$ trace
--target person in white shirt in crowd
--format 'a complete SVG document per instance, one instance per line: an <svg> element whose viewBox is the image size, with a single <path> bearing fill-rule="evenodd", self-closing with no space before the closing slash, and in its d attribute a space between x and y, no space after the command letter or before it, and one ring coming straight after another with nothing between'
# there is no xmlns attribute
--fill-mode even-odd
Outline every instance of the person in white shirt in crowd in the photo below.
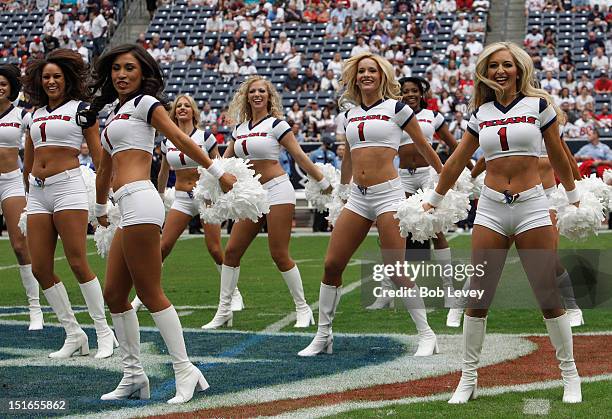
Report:
<svg viewBox="0 0 612 419"><path fill-rule="evenodd" d="M589 90L587 86L582 86L580 89L580 95L576 97L576 109L579 111L583 111L586 107L587 104L592 103L595 101Z"/></svg>
<svg viewBox="0 0 612 419"><path fill-rule="evenodd" d="M336 77L338 78L340 77L342 72L343 62L342 57L340 52L335 52L331 61L328 63L327 70L331 69Z"/></svg>
<svg viewBox="0 0 612 419"><path fill-rule="evenodd" d="M574 138L581 140L588 140L590 134L596 129L596 125L593 117L591 113L587 110L583 110L579 119L578 119L573 123L578 130L578 135Z"/></svg>
<svg viewBox="0 0 612 419"><path fill-rule="evenodd" d="M218 71L224 79L224 80L228 81L238 74L239 69L238 65L231 54L224 54L218 67Z"/></svg>
<svg viewBox="0 0 612 419"><path fill-rule="evenodd" d="M304 120L304 112L302 111L298 101L294 101L291 106L291 108L287 113L287 118L295 123L303 124Z"/></svg>
<svg viewBox="0 0 612 419"><path fill-rule="evenodd" d="M382 5L380 1L376 0L370 0L364 4L363 7L364 12L367 19L373 19L382 9Z"/></svg>
<svg viewBox="0 0 612 419"><path fill-rule="evenodd" d="M244 41L244 45L242 49L243 56L250 58L252 62L256 62L258 58L258 53L259 55L258 48L259 46L257 41L254 37L254 32L248 32L245 40Z"/></svg>
<svg viewBox="0 0 612 419"><path fill-rule="evenodd" d="M438 5L438 11L441 12L455 12L456 10L456 4L455 0L441 0Z"/></svg>
<svg viewBox="0 0 612 419"><path fill-rule="evenodd" d="M75 50L80 54L83 59L84 63L89 63L89 49L84 46L82 40L78 38L77 38L75 42Z"/></svg>
<svg viewBox="0 0 612 419"><path fill-rule="evenodd" d="M287 39L287 35L284 31L279 34L279 38L276 44L274 52L276 54L286 54L290 53L291 49L291 42Z"/></svg>
<svg viewBox="0 0 612 419"><path fill-rule="evenodd" d="M555 72L555 73L559 71L559 61L557 57L553 48L548 46L547 50L547 54L542 58L541 64L544 71L551 72Z"/></svg>
<svg viewBox="0 0 612 419"><path fill-rule="evenodd" d="M603 48L599 47L596 50L596 55L592 58L591 62L591 66L593 70L608 71L610 67L610 61L608 57L604 53Z"/></svg>
<svg viewBox="0 0 612 419"><path fill-rule="evenodd" d="M53 34L59 27L59 22L55 22L55 16L51 13L48 17L47 21L43 24L43 33L45 34L50 33L48 34Z"/></svg>
<svg viewBox="0 0 612 419"><path fill-rule="evenodd" d="M464 119L463 113L458 111L454 113L454 119L449 125L449 132L454 136L457 141L460 141L468 126L468 121Z"/></svg>
<svg viewBox="0 0 612 419"><path fill-rule="evenodd" d="M357 44L352 48L351 52L351 56L353 56L366 52L370 52L370 48L368 44L365 42L365 38L362 36L358 36L357 39Z"/></svg>
<svg viewBox="0 0 612 419"><path fill-rule="evenodd" d="M178 62L185 62L189 60L192 54L192 48L187 47L184 39L179 39L177 47L173 50L173 61Z"/></svg>
<svg viewBox="0 0 612 419"><path fill-rule="evenodd" d="M356 22L365 19L365 10L360 3L356 1L352 1L351 6L349 10L349 16L351 16L354 22Z"/></svg>
<svg viewBox="0 0 612 419"><path fill-rule="evenodd" d="M469 34L468 37L468 42L466 42L465 46L470 52L471 56L477 56L482 52L483 48L483 44L479 41L477 39L475 35L473 34Z"/></svg>
<svg viewBox="0 0 612 419"><path fill-rule="evenodd" d="M268 14L268 19L273 23L284 23L285 19L285 13L283 8L279 7L279 3L274 3L271 9Z"/></svg>
<svg viewBox="0 0 612 419"><path fill-rule="evenodd" d="M561 90L561 86L559 80L553 77L553 71L546 71L544 79L540 82L541 88L545 90L552 95L556 95Z"/></svg>
<svg viewBox="0 0 612 419"><path fill-rule="evenodd" d="M395 74L398 79L404 77L409 77L412 75L412 71L410 67L405 62L407 57L405 54L404 57L403 61L397 61L394 65Z"/></svg>
<svg viewBox="0 0 612 419"><path fill-rule="evenodd" d="M319 107L317 101L313 99L310 103L310 107L304 111L304 113L305 119L307 123L316 123L317 120L321 119L322 115L322 111Z"/></svg>
<svg viewBox="0 0 612 419"><path fill-rule="evenodd" d="M422 13L430 13L437 14L439 10L439 6L436 0L426 0L425 4L422 8ZM421 4L423 3L422 1Z"/></svg>
<svg viewBox="0 0 612 419"><path fill-rule="evenodd" d="M66 35L69 39L72 35L71 31L67 28L67 26L65 22L61 22L59 25L52 34L55 38L62 39Z"/></svg>
<svg viewBox="0 0 612 419"><path fill-rule="evenodd" d="M378 20L376 21L375 25L378 29L378 27L382 28L383 32L388 33L392 30L392 26L391 22L387 19L384 11L380 11L377 15Z"/></svg>
<svg viewBox="0 0 612 419"><path fill-rule="evenodd" d="M398 43L393 43L389 49L385 52L384 57L393 65L398 62L403 63L405 59L404 53L400 50L399 45Z"/></svg>
<svg viewBox="0 0 612 419"><path fill-rule="evenodd" d="M196 45L191 48L194 59L199 61L203 61L209 49L206 45L205 47L203 40L200 39L197 45Z"/></svg>
<svg viewBox="0 0 612 419"><path fill-rule="evenodd" d="M444 68L439 62L440 60L438 56L434 55L431 58L432 64L431 64L424 70L427 72L431 72L433 76L433 78L440 80L442 80L444 76Z"/></svg>
<svg viewBox="0 0 612 419"><path fill-rule="evenodd" d="M589 92L593 90L594 86L593 82L592 81L587 73L583 73L580 78L578 82L576 87L578 92L582 92L582 87L586 87Z"/></svg>
<svg viewBox="0 0 612 419"><path fill-rule="evenodd" d="M63 14L59 10L59 1L55 6L51 5L50 5L48 9L48 13L45 17L43 21L43 25L49 21L51 16L53 16L54 21L57 26L63 19Z"/></svg>
<svg viewBox="0 0 612 419"><path fill-rule="evenodd" d="M446 56L449 56L452 51L454 51L458 56L462 54L463 50L463 45L460 41L459 36L455 35L451 38L451 42L448 45L446 49Z"/></svg>
<svg viewBox="0 0 612 419"><path fill-rule="evenodd" d="M463 56L461 59L461 63L459 67L459 69L460 75L462 79L471 80L473 74L475 70L475 66L467 57Z"/></svg>
<svg viewBox="0 0 612 419"><path fill-rule="evenodd" d="M238 23L234 18L234 13L230 10L229 9L224 16L223 23L223 31L226 32L231 32L233 33L238 27Z"/></svg>
<svg viewBox="0 0 612 419"><path fill-rule="evenodd" d="M217 118L217 113L211 107L209 102L204 102L203 108L200 112L200 122L202 127L206 127L216 122Z"/></svg>
<svg viewBox="0 0 612 419"><path fill-rule="evenodd" d="M172 63L174 58L173 53L170 42L168 41L164 41L164 44L162 49L158 52L157 61L161 63L162 64L168 64Z"/></svg>
<svg viewBox="0 0 612 419"><path fill-rule="evenodd" d="M108 26L107 22L103 15L101 14L97 5L93 6L90 16L91 22L91 30L93 41L93 58L101 55L105 47L106 41L106 33Z"/></svg>
<svg viewBox="0 0 612 419"><path fill-rule="evenodd" d="M543 11L546 5L546 1L544 0L526 0L525 5L525 16L528 16L530 11L533 12Z"/></svg>
<svg viewBox="0 0 612 419"><path fill-rule="evenodd" d="M89 36L91 32L91 23L87 19L87 15L84 13L79 13L78 17L78 21L75 22L73 28L73 32L79 36Z"/></svg>
<svg viewBox="0 0 612 419"><path fill-rule="evenodd" d="M544 40L543 36L540 32L540 30L538 26L534 26L529 34L527 34L524 40L524 46L527 47L539 47L543 45L543 40Z"/></svg>
<svg viewBox="0 0 612 419"><path fill-rule="evenodd" d="M297 51L297 46L291 46L290 51L283 59L283 63L285 64L287 69L292 69L294 68L299 70L302 66L302 58L303 58L301 53Z"/></svg>
<svg viewBox="0 0 612 419"><path fill-rule="evenodd" d="M458 20L454 22L451 28L453 34L459 36L463 36L467 35L469 28L469 22L465 17L466 15L462 13L458 15Z"/></svg>
<svg viewBox="0 0 612 419"><path fill-rule="evenodd" d="M312 59L308 65L308 67L312 69L314 75L320 79L324 75L325 69L325 65L321 60L321 56L319 52L314 52L312 58Z"/></svg>
<svg viewBox="0 0 612 419"><path fill-rule="evenodd" d="M320 91L331 91L338 92L340 88L339 83L332 69L328 69L325 74L325 77L322 78L320 84Z"/></svg>
<svg viewBox="0 0 612 419"><path fill-rule="evenodd" d="M431 91L436 95L441 93L444 88L442 83L440 79L433 76L433 75L432 71L426 69L425 78L430 85Z"/></svg>
<svg viewBox="0 0 612 419"><path fill-rule="evenodd" d="M223 14L220 10L214 17L206 19L206 24L205 28L206 32L219 32L223 30Z"/></svg>
<svg viewBox="0 0 612 419"><path fill-rule="evenodd" d="M485 11L489 10L490 6L490 1L488 0L475 0L472 4L472 10L477 11Z"/></svg>
<svg viewBox="0 0 612 419"><path fill-rule="evenodd" d="M242 62L240 66L239 67L238 74L242 76L248 76L255 75L257 74L257 70L255 66L253 64L251 59L247 57L242 61Z"/></svg>
<svg viewBox="0 0 612 419"><path fill-rule="evenodd" d="M554 96L555 104L560 107L565 103L567 102L570 106L570 108L574 108L576 103L575 100L570 93L570 90L566 87L562 87L562 88L558 95Z"/></svg>
<svg viewBox="0 0 612 419"><path fill-rule="evenodd" d="M328 38L339 36L342 34L343 30L343 25L342 21L339 21L337 16L333 16L329 22L328 23L325 29L325 37Z"/></svg>
<svg viewBox="0 0 612 419"><path fill-rule="evenodd" d="M332 9L330 13L330 18L333 19L333 17L337 17L338 21L343 22L344 22L345 18L349 15L348 11L344 6L346 5L341 1L337 1L335 4L335 8Z"/></svg>

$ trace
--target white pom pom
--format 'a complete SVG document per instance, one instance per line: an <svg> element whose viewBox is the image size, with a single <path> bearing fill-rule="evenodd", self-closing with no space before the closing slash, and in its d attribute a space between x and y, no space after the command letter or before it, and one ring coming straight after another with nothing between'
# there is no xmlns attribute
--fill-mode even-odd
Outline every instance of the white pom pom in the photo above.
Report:
<svg viewBox="0 0 612 419"><path fill-rule="evenodd" d="M560 233L571 240L580 241L585 239L594 234L596 235L600 227L603 220L605 219L603 206L598 198L591 192L583 192L581 196L580 205L578 208L573 205L568 205L558 211L557 220L557 226Z"/></svg>
<svg viewBox="0 0 612 419"><path fill-rule="evenodd" d="M201 220L206 224L220 224L227 219L225 215L220 212L219 209L211 205L209 206L200 205L199 209Z"/></svg>
<svg viewBox="0 0 612 419"><path fill-rule="evenodd" d="M405 237L412 233L412 240L422 242L430 238L436 237L436 234L440 232L446 232L458 222L466 218L470 207L469 199L467 194L453 190L449 190L446 195L440 206L427 212L423 210L422 205L430 189L418 192L400 203L398 210L395 216L399 221L400 234Z"/></svg>
<svg viewBox="0 0 612 419"><path fill-rule="evenodd" d="M165 211L168 212L171 208L174 202L175 198L175 189L176 188L172 187L170 188L166 188L164 192L163 198L163 202L165 207Z"/></svg>
<svg viewBox="0 0 612 419"><path fill-rule="evenodd" d="M326 205L326 209L330 212L326 218L333 227L335 225L345 205L343 200L337 195L333 197L331 202Z"/></svg>
<svg viewBox="0 0 612 419"><path fill-rule="evenodd" d="M194 199L198 201L201 212L208 207L205 201L212 200L212 206L216 212L212 214L208 211L204 211L203 218L209 219L219 217L223 213L223 220L230 219L237 221L243 219L249 219L255 222L264 214L269 213L269 204L266 191L258 180L261 175L256 175L254 170L250 169L246 160L235 158L219 159L221 166L225 172L232 174L238 179L229 193L223 193L218 180L205 169L199 167L200 178L194 188Z"/></svg>
<svg viewBox="0 0 612 419"><path fill-rule="evenodd" d="M308 174L308 180L305 185L305 194L306 198L314 208L321 212L325 212L327 204L331 203L332 199L332 194L323 194L322 191L315 180ZM333 165L329 164L316 163L315 165L321 170L325 179L329 181L333 189L337 188L340 181L340 171L336 169Z"/></svg>
<svg viewBox="0 0 612 419"><path fill-rule="evenodd" d="M94 224L97 222L96 218L94 214L94 208L96 201L96 174L90 167L81 165L80 168L82 176L83 177L87 192L88 204L88 222Z"/></svg>
<svg viewBox="0 0 612 419"><path fill-rule="evenodd" d="M468 194L472 192L473 186L471 174L470 170L465 167L457 180L453 188L454 190Z"/></svg>
<svg viewBox="0 0 612 419"><path fill-rule="evenodd" d="M612 185L612 169L606 169L603 173L603 181L608 185Z"/></svg>
<svg viewBox="0 0 612 419"><path fill-rule="evenodd" d="M94 239L98 253L102 258L106 258L109 252L114 235L117 228L116 224L110 224L108 227L98 226L94 234Z"/></svg>
<svg viewBox="0 0 612 419"><path fill-rule="evenodd" d="M18 223L18 226L24 236L28 235L27 234L27 211L23 211L20 216Z"/></svg>
<svg viewBox="0 0 612 419"><path fill-rule="evenodd" d="M576 187L580 189L581 195L586 192L590 192L594 194L599 200L603 206L604 210L608 210L612 201L612 194L609 186L604 183L601 178L599 178L594 174L592 174L588 177L586 177L581 180L576 181Z"/></svg>

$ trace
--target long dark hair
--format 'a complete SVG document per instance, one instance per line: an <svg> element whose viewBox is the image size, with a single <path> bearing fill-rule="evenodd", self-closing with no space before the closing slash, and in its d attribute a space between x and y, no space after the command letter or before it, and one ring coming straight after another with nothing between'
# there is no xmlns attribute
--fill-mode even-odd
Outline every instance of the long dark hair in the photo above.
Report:
<svg viewBox="0 0 612 419"><path fill-rule="evenodd" d="M90 86L92 93L97 95L93 101L91 108L92 111L98 112L106 105L115 101L119 97L112 83L111 75L112 65L118 56L128 53L132 54L140 63L143 77L139 93L153 96L165 105L167 104L167 100L163 92L164 86L163 75L159 66L153 57L139 44L123 44L112 48L101 56L95 64L92 79Z"/></svg>
<svg viewBox="0 0 612 419"><path fill-rule="evenodd" d="M421 95L420 106L421 110L426 109L427 107L426 95L427 95L430 89L430 85L428 81L422 78L418 77L402 77L399 81L401 87L408 82L414 83L418 88Z"/></svg>
<svg viewBox="0 0 612 419"><path fill-rule="evenodd" d="M65 85L64 98L68 100L74 100L89 101L91 97L87 88L88 71L87 66L79 53L68 49L56 49L52 51L43 59L34 60L28 64L23 81L24 92L31 104L38 107L48 105L49 99L42 86L42 74L45 66L49 64L57 65L62 71L65 79Z"/></svg>
<svg viewBox="0 0 612 419"><path fill-rule="evenodd" d="M0 75L5 77L9 83L10 87L10 95L8 98L11 102L16 100L22 87L21 78L21 73L18 67L14 65L10 64L0 65Z"/></svg>

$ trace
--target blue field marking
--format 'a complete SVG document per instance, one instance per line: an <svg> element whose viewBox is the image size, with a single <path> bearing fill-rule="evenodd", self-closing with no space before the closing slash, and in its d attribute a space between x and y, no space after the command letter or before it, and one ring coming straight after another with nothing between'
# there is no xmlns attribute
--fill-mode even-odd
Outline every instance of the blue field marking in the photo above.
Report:
<svg viewBox="0 0 612 419"><path fill-rule="evenodd" d="M250 333L223 333L190 331L184 333L189 355L203 372L211 387L204 395L219 395L325 376L362 367L376 365L393 360L405 354L405 345L390 337L380 336L337 336L333 347L341 354L308 358L297 357L297 352L309 344L313 336L305 335L273 335ZM60 327L49 327L37 332L27 332L25 324L0 324L0 386L4 398L21 397L68 398L70 409L69 414L86 414L124 407L149 406L153 404L162 403L175 395L174 376L167 350L159 333L153 330L141 330L141 342L163 355L156 367L157 375L151 374L152 400L100 401L99 396L114 389L121 377L120 371L112 371L93 358L96 341L94 328L86 328L92 350L89 358L71 359L65 360L63 366L54 361L46 365L46 354L58 349L63 344L64 332ZM23 366L14 365L18 350L29 351L38 350L43 351L36 360L41 366L28 365L31 361L31 354L23 354ZM121 361L118 353L112 358L115 369ZM154 355L142 354L146 369L146 357ZM11 366L3 366L3 362L12 362ZM2 348L11 349L8 355ZM207 361L198 361L205 356Z"/></svg>

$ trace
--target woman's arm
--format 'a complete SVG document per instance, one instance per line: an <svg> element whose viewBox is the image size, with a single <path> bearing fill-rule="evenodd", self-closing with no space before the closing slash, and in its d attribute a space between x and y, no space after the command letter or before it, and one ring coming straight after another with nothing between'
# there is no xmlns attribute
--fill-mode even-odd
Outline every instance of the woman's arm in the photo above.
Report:
<svg viewBox="0 0 612 419"><path fill-rule="evenodd" d="M478 160L471 171L471 177L474 178L478 177L480 174L484 172L486 168L486 164L484 156L483 156L478 159Z"/></svg>
<svg viewBox="0 0 612 419"><path fill-rule="evenodd" d="M88 146L94 165L96 169L99 167L102 153L102 149L100 137L99 123L96 120L95 124L90 127L83 130L83 136Z"/></svg>
<svg viewBox="0 0 612 419"><path fill-rule="evenodd" d="M428 164L434 168L438 174L441 172L443 167L440 158L432 147L425 138L421 130L416 118L413 117L403 130L411 137L411 138L420 154L424 157Z"/></svg>
<svg viewBox="0 0 612 419"><path fill-rule="evenodd" d="M561 181L566 191L572 191L575 189L574 176L569 162L564 151L559 134L559 124L554 121L543 133L544 140L549 160L553 169Z"/></svg>
<svg viewBox="0 0 612 419"><path fill-rule="evenodd" d="M235 156L234 147L235 141L231 139L223 155L223 158L230 158Z"/></svg>
<svg viewBox="0 0 612 419"><path fill-rule="evenodd" d="M162 158L162 162L160 168L158 176L158 180L157 189L159 194L164 194L167 184L169 176L170 168L165 154Z"/></svg>
<svg viewBox="0 0 612 419"><path fill-rule="evenodd" d="M344 139L345 148L345 152L341 164L341 170L340 183L344 185L350 184L352 177L352 161L350 147L348 140Z"/></svg>
<svg viewBox="0 0 612 419"><path fill-rule="evenodd" d="M28 129L26 132L26 138L24 148L24 161L23 176L25 191L29 193L29 175L32 169L34 157L34 149L32 140Z"/></svg>

